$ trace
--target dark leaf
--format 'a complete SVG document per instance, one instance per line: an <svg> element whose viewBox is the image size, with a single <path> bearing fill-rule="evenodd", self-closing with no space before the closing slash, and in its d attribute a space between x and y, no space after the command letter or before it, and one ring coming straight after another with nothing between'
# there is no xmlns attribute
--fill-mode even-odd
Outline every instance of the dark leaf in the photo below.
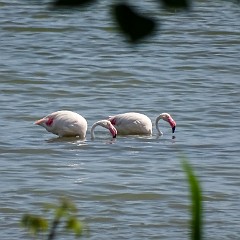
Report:
<svg viewBox="0 0 240 240"><path fill-rule="evenodd" d="M189 9L191 4L190 5L190 0L159 0L163 5L165 8L176 9L183 9L187 10Z"/></svg>
<svg viewBox="0 0 240 240"><path fill-rule="evenodd" d="M53 2L53 6L58 7L74 7L81 6L92 3L96 0L57 0Z"/></svg>
<svg viewBox="0 0 240 240"><path fill-rule="evenodd" d="M113 6L113 13L118 24L123 33L127 35L130 39L133 43L134 42L141 39L146 36L152 33L155 28L155 24L154 20L141 15L134 11L133 8L126 4L118 4Z"/></svg>

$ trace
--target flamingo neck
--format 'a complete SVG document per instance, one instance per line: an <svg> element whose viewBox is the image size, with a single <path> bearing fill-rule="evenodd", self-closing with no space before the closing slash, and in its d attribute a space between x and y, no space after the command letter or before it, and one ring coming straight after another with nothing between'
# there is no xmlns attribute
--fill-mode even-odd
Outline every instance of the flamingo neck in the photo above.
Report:
<svg viewBox="0 0 240 240"><path fill-rule="evenodd" d="M91 139L94 139L95 137L94 131L96 127L98 124L95 123L95 125L94 123L91 129Z"/></svg>
<svg viewBox="0 0 240 240"><path fill-rule="evenodd" d="M156 125L156 129L157 129L159 135L163 135L163 131L162 133L159 128L158 123L161 118L161 116L157 117L155 125Z"/></svg>
<svg viewBox="0 0 240 240"><path fill-rule="evenodd" d="M111 121L105 120L101 120L93 124L92 128L91 129L91 138L93 139L95 138L94 131L94 130L98 125L103 127L109 130L113 138L116 138L117 134L117 130L116 129L110 122Z"/></svg>

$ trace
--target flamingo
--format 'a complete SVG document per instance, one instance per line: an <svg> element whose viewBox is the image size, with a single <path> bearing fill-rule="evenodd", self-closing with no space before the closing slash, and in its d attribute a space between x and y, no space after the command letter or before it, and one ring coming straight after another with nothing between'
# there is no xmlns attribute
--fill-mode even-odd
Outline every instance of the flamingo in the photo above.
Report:
<svg viewBox="0 0 240 240"><path fill-rule="evenodd" d="M94 139L95 137L94 131L97 126L101 126L107 129L108 129L111 134L113 138L116 138L117 134L117 129L113 126L111 122L107 120L101 120L96 122L92 125L91 132L91 138Z"/></svg>
<svg viewBox="0 0 240 240"><path fill-rule="evenodd" d="M61 110L61 111L54 112L48 115L43 118L36 121L35 124L44 127L47 131L57 135L60 137L63 137L78 136L83 139L86 137L87 126L87 122L85 118L75 112L65 110Z"/></svg>
<svg viewBox="0 0 240 240"><path fill-rule="evenodd" d="M109 119L108 119L111 123L117 130L118 134L125 135L152 135L152 123L149 117L146 116L146 115L134 112L127 112L129 113L118 114L114 116L109 117ZM169 113L161 113L156 119L156 128L158 132L159 136L160 135L164 134L160 131L158 124L159 120L161 119L169 123L172 129L172 133L175 133L176 123L173 119Z"/></svg>

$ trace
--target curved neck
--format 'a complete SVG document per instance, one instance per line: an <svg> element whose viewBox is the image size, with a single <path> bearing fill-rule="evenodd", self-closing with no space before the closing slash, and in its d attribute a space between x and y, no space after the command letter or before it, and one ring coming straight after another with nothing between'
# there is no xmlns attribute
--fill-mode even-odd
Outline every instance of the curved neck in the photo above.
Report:
<svg viewBox="0 0 240 240"><path fill-rule="evenodd" d="M98 125L103 127L104 128L108 129L112 135L113 138L116 138L117 132L116 128L112 125L110 121L106 120L101 120L93 124L92 128L91 129L91 137L93 140L95 136L94 134L94 130Z"/></svg>
<svg viewBox="0 0 240 240"><path fill-rule="evenodd" d="M96 123L94 124L93 125L91 129L91 139L94 139L95 137L94 131L95 129L98 124Z"/></svg>
<svg viewBox="0 0 240 240"><path fill-rule="evenodd" d="M157 130L159 135L163 135L163 134L160 130L158 124L158 123L161 118L161 116L158 116L156 119L155 126L156 124L156 128Z"/></svg>

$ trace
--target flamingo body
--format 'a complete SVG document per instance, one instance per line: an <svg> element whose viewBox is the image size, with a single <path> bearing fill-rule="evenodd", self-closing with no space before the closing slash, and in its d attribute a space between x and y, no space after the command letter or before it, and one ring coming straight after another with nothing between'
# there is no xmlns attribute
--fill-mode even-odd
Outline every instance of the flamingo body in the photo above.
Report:
<svg viewBox="0 0 240 240"><path fill-rule="evenodd" d="M134 112L127 112L129 113L118 114L114 116L109 117L109 119L108 119L117 130L118 134L123 135L151 135L152 133L152 123L150 119L146 115Z"/></svg>
<svg viewBox="0 0 240 240"><path fill-rule="evenodd" d="M35 122L35 124L44 127L47 131L62 137L78 136L83 139L86 137L87 126L87 122L85 118L75 112L64 110L60 111L54 112Z"/></svg>
<svg viewBox="0 0 240 240"><path fill-rule="evenodd" d="M134 112L127 112L129 113L118 114L114 116L109 117L109 119L108 119L117 130L117 133L121 135L152 135L152 123L149 117L146 116L146 115ZM159 135L160 135L164 134L160 131L158 124L159 120L163 120L167 122L168 122L172 129L172 133L175 133L176 123L173 119L169 113L161 113L156 119L155 124Z"/></svg>

